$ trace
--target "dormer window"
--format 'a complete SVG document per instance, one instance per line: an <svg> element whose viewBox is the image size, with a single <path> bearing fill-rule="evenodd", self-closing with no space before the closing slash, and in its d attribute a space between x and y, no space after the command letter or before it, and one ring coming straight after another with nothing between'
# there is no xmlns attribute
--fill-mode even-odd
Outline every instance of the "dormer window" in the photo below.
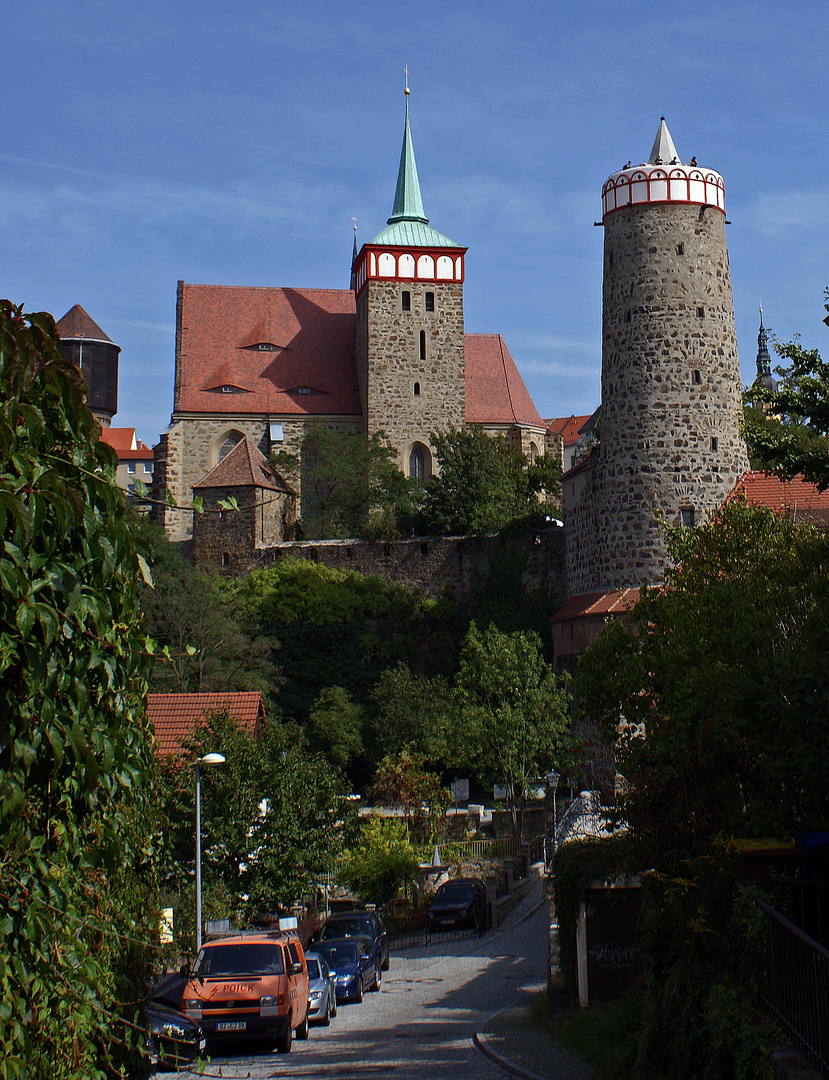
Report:
<svg viewBox="0 0 829 1080"><path fill-rule="evenodd" d="M259 343L257 347L259 351L273 351L273 346L269 343Z"/></svg>
<svg viewBox="0 0 829 1080"><path fill-rule="evenodd" d="M301 395L310 395L312 391L310 387L304 386L298 387L298 393Z"/></svg>
<svg viewBox="0 0 829 1080"><path fill-rule="evenodd" d="M234 387L230 385L223 385L221 389L223 394L230 394L234 393Z"/></svg>

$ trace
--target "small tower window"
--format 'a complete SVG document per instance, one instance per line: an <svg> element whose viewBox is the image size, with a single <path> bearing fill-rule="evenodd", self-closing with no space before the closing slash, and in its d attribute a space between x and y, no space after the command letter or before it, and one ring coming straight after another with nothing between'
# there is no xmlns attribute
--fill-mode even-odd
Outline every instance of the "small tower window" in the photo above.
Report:
<svg viewBox="0 0 829 1080"><path fill-rule="evenodd" d="M693 528L695 524L695 520L694 509L689 507L681 508L680 513L682 526L689 528Z"/></svg>
<svg viewBox="0 0 829 1080"><path fill-rule="evenodd" d="M625 323L630 323L632 320L632 313L630 309L627 309L624 314L624 319Z"/></svg>
<svg viewBox="0 0 829 1080"><path fill-rule="evenodd" d="M414 383L413 392L414 396L420 396L421 392L420 385L419 381Z"/></svg>
<svg viewBox="0 0 829 1080"><path fill-rule="evenodd" d="M656 254L657 252L657 247L655 246L650 246L649 249L649 254Z"/></svg>
<svg viewBox="0 0 829 1080"><path fill-rule="evenodd" d="M705 310L704 306L697 306L697 314L698 318L705 318Z"/></svg>
<svg viewBox="0 0 829 1080"><path fill-rule="evenodd" d="M221 555L220 562L222 567L226 567L230 566L231 562L231 555L224 551Z"/></svg>
<svg viewBox="0 0 829 1080"><path fill-rule="evenodd" d="M684 255L685 249L684 243L679 243L676 247L676 254L680 256Z"/></svg>
<svg viewBox="0 0 829 1080"><path fill-rule="evenodd" d="M426 333L423 329L420 332L420 360L426 360Z"/></svg>
<svg viewBox="0 0 829 1080"><path fill-rule="evenodd" d="M425 308L426 312L434 312L435 308L435 299L434 292L425 292Z"/></svg>
<svg viewBox="0 0 829 1080"><path fill-rule="evenodd" d="M715 453L718 452L718 436L711 436L711 451Z"/></svg>
<svg viewBox="0 0 829 1080"><path fill-rule="evenodd" d="M701 376L701 372L695 369L692 373L692 381L694 385L700 385L702 381Z"/></svg>
<svg viewBox="0 0 829 1080"><path fill-rule="evenodd" d="M401 307L402 311L407 312L411 310L411 292L405 289L401 294Z"/></svg>
<svg viewBox="0 0 829 1080"><path fill-rule="evenodd" d="M425 460L423 452L419 447L414 447L411 452L409 463L409 474L410 478L420 480L424 479L425 465Z"/></svg>

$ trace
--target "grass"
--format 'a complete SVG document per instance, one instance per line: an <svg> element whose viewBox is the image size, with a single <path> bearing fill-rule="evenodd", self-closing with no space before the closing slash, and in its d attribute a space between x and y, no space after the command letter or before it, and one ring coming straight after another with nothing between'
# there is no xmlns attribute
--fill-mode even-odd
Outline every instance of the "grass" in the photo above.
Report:
<svg viewBox="0 0 829 1080"><path fill-rule="evenodd" d="M529 1008L532 1025L569 1049L593 1067L601 1080L626 1080L631 1074L631 1066L635 1053L638 1012L637 1003L631 997L604 1005L578 1010L551 1020L547 1008L547 994L543 992L534 998Z"/></svg>

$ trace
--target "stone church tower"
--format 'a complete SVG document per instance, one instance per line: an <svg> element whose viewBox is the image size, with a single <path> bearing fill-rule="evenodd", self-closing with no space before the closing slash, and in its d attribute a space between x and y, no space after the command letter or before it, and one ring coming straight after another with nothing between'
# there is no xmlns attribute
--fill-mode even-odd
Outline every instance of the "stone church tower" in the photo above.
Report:
<svg viewBox="0 0 829 1080"><path fill-rule="evenodd" d="M660 581L667 555L660 523L701 525L725 499L748 466L746 448L740 434L741 386L725 228L724 182L714 170L681 162L663 117L648 162L613 173L602 187L604 242L601 443L581 469L573 470L564 481L565 507L569 514L568 572L571 594Z"/></svg>
<svg viewBox="0 0 829 1080"><path fill-rule="evenodd" d="M412 478L426 478L433 472L433 453L429 438L431 432L465 425L465 351L463 297L465 249L431 227L425 216L409 124L408 88L404 135L392 214L385 229L359 251L353 263L352 280L356 295L356 361L364 423L369 432L384 431L389 442L399 450L398 466Z"/></svg>

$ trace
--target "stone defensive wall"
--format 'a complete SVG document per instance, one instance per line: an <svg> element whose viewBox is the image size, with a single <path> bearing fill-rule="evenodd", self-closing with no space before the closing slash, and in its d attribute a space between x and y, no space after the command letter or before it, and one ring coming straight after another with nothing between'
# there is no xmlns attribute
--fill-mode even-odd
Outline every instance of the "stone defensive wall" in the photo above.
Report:
<svg viewBox="0 0 829 1080"><path fill-rule="evenodd" d="M418 588L431 598L437 599L444 587L449 587L459 599L485 585L494 556L505 550L517 553L527 559L522 581L528 593L544 586L558 606L566 600L566 561L564 528L552 525L542 529L459 537L422 537L385 541L341 540L286 542L259 548L233 569L236 574L271 565L286 557L312 560L334 569L345 569L380 575L390 581Z"/></svg>

